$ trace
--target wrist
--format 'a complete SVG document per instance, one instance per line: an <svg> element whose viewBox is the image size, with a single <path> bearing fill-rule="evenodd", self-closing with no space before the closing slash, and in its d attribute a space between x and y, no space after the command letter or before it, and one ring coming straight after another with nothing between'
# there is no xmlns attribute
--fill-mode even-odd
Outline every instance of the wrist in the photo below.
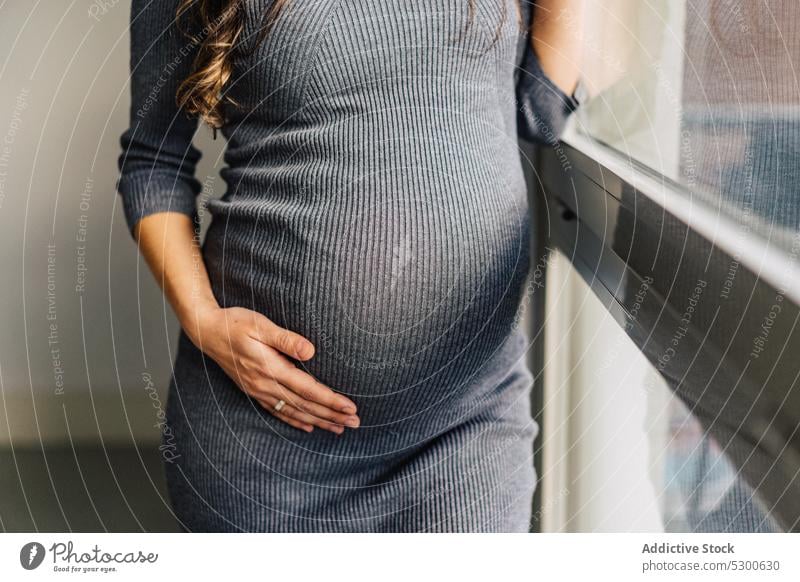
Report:
<svg viewBox="0 0 800 582"><path fill-rule="evenodd" d="M214 298L205 298L203 299L196 299L176 310L177 317L182 328L189 338L196 344L204 322L208 320L208 316L222 309Z"/></svg>

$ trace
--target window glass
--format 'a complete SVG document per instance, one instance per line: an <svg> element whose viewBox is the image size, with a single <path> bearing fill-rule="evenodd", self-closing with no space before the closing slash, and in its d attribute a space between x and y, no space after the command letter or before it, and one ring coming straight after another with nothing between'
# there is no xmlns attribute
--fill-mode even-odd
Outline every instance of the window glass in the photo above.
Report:
<svg viewBox="0 0 800 582"><path fill-rule="evenodd" d="M792 251L792 237L800 228L798 188L800 181L800 82L795 64L800 63L800 4L795 0L756 2L748 0L589 0L585 44L584 76L592 97L573 121L573 130L591 136L656 173L682 185L693 203L703 203L743 225L743 233L757 233Z"/></svg>
<svg viewBox="0 0 800 582"><path fill-rule="evenodd" d="M544 531L595 532L766 532L781 531L768 503L755 493L742 472L728 457L733 451L722 448L660 374L657 368L646 358L606 306L573 267L569 258L556 252L548 264L546 325L547 347L544 405L543 512Z"/></svg>

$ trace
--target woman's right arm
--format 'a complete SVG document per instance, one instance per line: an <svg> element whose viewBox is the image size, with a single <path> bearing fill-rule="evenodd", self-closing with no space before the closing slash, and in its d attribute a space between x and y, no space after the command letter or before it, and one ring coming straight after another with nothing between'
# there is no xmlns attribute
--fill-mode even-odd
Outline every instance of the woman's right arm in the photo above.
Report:
<svg viewBox="0 0 800 582"><path fill-rule="evenodd" d="M221 308L214 296L191 219L182 213L164 212L149 215L139 221L133 228L140 250L176 314L184 331L193 343L216 362L239 387L277 417L298 429L310 431L316 426L339 433L344 430L343 426L358 427L355 405L352 401L319 383L312 377L295 366L287 356L302 361L312 357L315 351L312 343L298 334L280 327L260 313L240 307ZM286 404L279 413L273 409L278 400L284 400Z"/></svg>
<svg viewBox="0 0 800 582"><path fill-rule="evenodd" d="M176 106L175 95L179 84L189 73L196 46L179 31L175 24L176 1L133 0L131 19L131 103L130 125L121 138L123 152L119 159L120 179L118 184L129 229L190 340L221 367L237 386L277 417L298 429L310 431L316 426L341 434L344 426L357 427L359 423L354 402L323 385L294 365L290 358L302 361L313 357L315 347L302 336L279 327L261 313L240 307L222 308L215 299L194 227L197 215L196 197L201 187L193 175L200 153L191 144L198 120L189 118ZM286 404L279 413L273 406L282 399Z"/></svg>

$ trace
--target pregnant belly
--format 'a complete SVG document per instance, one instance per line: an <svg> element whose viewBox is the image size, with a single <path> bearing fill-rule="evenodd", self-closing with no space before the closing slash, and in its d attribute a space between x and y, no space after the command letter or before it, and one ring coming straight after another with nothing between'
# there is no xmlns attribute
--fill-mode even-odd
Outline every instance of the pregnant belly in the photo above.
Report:
<svg viewBox="0 0 800 582"><path fill-rule="evenodd" d="M357 401L364 426L399 423L433 406L448 406L474 397L474 385L509 335L514 331L522 286L528 265L528 219L524 191L482 192L474 191L458 196L378 194L357 201L348 196L332 197L325 204L293 206L284 202L262 203L256 212L239 211L231 201L210 206L216 216L206 240L205 254L215 293L222 304L243 306L262 312L272 320L309 338L317 348L314 358L299 365L320 380Z"/></svg>

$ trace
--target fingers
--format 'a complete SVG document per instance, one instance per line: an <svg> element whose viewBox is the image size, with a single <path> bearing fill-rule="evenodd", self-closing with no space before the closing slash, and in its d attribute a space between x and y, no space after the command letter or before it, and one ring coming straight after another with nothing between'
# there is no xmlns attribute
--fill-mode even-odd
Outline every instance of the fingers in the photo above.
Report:
<svg viewBox="0 0 800 582"><path fill-rule="evenodd" d="M265 396L257 398L264 408L271 412L274 416L295 427L310 433L314 426L333 432L338 435L343 433L345 429L339 424L328 422L305 412L299 409L285 399L272 396ZM284 403L280 410L276 410L276 406L281 399Z"/></svg>
<svg viewBox="0 0 800 582"><path fill-rule="evenodd" d="M354 416L357 410L355 404L351 400L319 382L310 375L294 366L282 370L276 380L293 392L304 401L326 408L336 415L332 418L339 418L343 412L345 416Z"/></svg>
<svg viewBox="0 0 800 582"><path fill-rule="evenodd" d="M310 412L319 416L340 422L344 424L348 424L346 417L355 416L358 409L353 401L343 395L336 392L329 387L317 381L314 377L300 369L270 346L261 344L260 353L260 358L263 365L262 373L264 377L272 380L287 388L303 401L307 401L309 405L316 404ZM320 407L328 409L324 413Z"/></svg>
<svg viewBox="0 0 800 582"><path fill-rule="evenodd" d="M296 366L286 356L302 360L308 359L314 355L314 347L312 343L300 335L276 325L263 315L253 311L255 325L248 334L254 341L239 352L240 358L248 354L247 360L251 361L254 365L247 375L250 380L243 382L251 386L250 393L279 418L288 418L303 425L312 425L341 434L345 427L356 428L360 426L360 419L356 416L357 408L353 401L329 388ZM280 412L271 408L280 399L291 405Z"/></svg>
<svg viewBox="0 0 800 582"><path fill-rule="evenodd" d="M312 416L322 420L326 420L338 426L345 426L351 428L358 428L360 425L360 420L358 416L335 412L329 408L304 399L300 397L296 394L283 387L286 394L282 399L295 408Z"/></svg>
<svg viewBox="0 0 800 582"><path fill-rule="evenodd" d="M293 382L305 384L305 388L297 388L283 384L278 379L265 377L251 383L243 382L244 391L259 402L262 406L281 419L290 418L305 425L312 425L339 434L343 432L345 427L356 428L360 427L360 420L356 415L337 412L326 406L307 400L298 394L298 390L308 392L310 384L316 391L316 381L307 374L292 366L290 370L294 373L288 375ZM275 411L274 407L280 399L286 403L281 411Z"/></svg>
<svg viewBox="0 0 800 582"><path fill-rule="evenodd" d="M308 340L299 334L280 327L263 315L254 312L256 319L256 327L258 331L258 340L297 360L304 361L309 359L314 356L315 350L314 345Z"/></svg>
<svg viewBox="0 0 800 582"><path fill-rule="evenodd" d="M294 391L284 385L278 384L279 398L284 400L287 404L291 404L293 408L305 413L316 419L323 421L329 421L325 424L332 424L338 427L343 426L351 428L358 428L360 425L360 419L355 415L340 413L334 411L327 407L305 399L301 397ZM321 424L317 426L325 427Z"/></svg>
<svg viewBox="0 0 800 582"><path fill-rule="evenodd" d="M270 406L266 405L265 408L271 409L272 414L284 422L295 428L310 433L315 429L313 425L293 418L285 412L283 410L279 412L274 410L274 405Z"/></svg>

